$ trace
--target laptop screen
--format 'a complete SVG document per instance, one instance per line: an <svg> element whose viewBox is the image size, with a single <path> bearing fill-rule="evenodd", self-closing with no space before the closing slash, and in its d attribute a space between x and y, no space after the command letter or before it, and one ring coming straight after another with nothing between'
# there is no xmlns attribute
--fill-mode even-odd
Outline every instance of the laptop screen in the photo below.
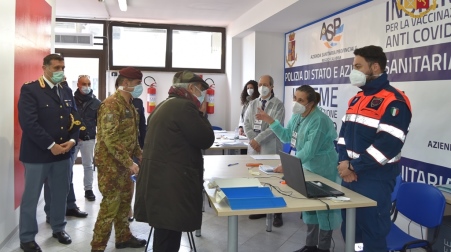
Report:
<svg viewBox="0 0 451 252"><path fill-rule="evenodd" d="M307 197L308 196L305 182L305 178L302 166L301 160L296 157L286 153L280 152L280 156L281 162L283 169L285 181L287 185L301 194Z"/></svg>
<svg viewBox="0 0 451 252"><path fill-rule="evenodd" d="M284 177L287 185L306 197L308 198L331 197L329 196L335 197L344 195L344 193L318 181L314 182L310 181L306 182L301 160L296 157L286 153L280 151L280 157L284 173Z"/></svg>

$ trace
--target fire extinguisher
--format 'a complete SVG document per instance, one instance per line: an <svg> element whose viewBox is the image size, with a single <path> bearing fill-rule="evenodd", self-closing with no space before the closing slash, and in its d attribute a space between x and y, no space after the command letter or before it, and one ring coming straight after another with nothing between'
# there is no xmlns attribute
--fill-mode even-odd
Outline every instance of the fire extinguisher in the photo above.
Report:
<svg viewBox="0 0 451 252"><path fill-rule="evenodd" d="M210 114L214 114L214 105L215 85L214 81L210 78L205 79L205 81L210 80L213 82L212 83L207 90L207 92L206 92L208 96L207 103L207 113Z"/></svg>
<svg viewBox="0 0 451 252"><path fill-rule="evenodd" d="M148 113L152 113L156 106L156 81L152 76L148 76L144 78L144 84L150 87L147 90L147 111ZM153 83L149 84L145 83L147 78L151 78L153 81Z"/></svg>

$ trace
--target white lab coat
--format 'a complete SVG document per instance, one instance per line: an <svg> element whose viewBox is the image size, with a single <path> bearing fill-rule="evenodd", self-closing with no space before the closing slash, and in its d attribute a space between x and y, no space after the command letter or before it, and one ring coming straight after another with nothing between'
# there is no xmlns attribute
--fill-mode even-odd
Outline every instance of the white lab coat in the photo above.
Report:
<svg viewBox="0 0 451 252"><path fill-rule="evenodd" d="M254 131L254 124L256 119L256 115L258 111L257 108L261 108L261 99L259 98L250 102L245 114L244 121L244 129L245 133L249 140L253 139L259 143L261 147L260 153L256 152L249 144L248 151L248 155L263 154L277 154L279 150L282 150L282 145L280 141L269 127L269 126L266 122L262 122L261 129L259 133ZM266 113L274 119L283 122L285 113L284 106L282 102L276 97L272 97L271 99L267 100L265 110Z"/></svg>

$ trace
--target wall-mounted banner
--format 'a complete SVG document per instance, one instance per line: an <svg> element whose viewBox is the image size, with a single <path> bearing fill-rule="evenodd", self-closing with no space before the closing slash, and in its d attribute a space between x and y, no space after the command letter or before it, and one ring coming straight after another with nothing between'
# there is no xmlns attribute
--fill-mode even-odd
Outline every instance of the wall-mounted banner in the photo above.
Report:
<svg viewBox="0 0 451 252"><path fill-rule="evenodd" d="M411 102L413 114L410 130L402 152L401 166L403 170L403 176L405 180L439 184L451 183L451 131L449 127L451 120L449 109L451 105L449 98L451 91L451 0L389 0L385 1L371 1L286 34L285 67L285 108L292 107L292 96L296 88L301 85L312 85L321 96L320 108L334 121L338 132L341 126L341 120L347 108L348 100L361 90L349 84L349 77L354 56L353 51L357 48L369 45L382 46L387 56L387 66L385 70L392 85L405 92ZM286 109L286 122L291 116L291 110Z"/></svg>

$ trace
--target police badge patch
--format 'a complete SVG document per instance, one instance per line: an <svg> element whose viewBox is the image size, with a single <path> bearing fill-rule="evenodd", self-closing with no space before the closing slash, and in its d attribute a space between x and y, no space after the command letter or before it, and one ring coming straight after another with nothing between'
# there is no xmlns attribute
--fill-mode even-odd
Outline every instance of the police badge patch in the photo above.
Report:
<svg viewBox="0 0 451 252"><path fill-rule="evenodd" d="M378 110L379 108L382 104L384 100L384 98L376 97L375 96L366 104L366 108L368 108L374 110Z"/></svg>
<svg viewBox="0 0 451 252"><path fill-rule="evenodd" d="M371 99L370 105L372 108L377 107L381 105L383 100L384 100L383 98L373 97L372 101Z"/></svg>

